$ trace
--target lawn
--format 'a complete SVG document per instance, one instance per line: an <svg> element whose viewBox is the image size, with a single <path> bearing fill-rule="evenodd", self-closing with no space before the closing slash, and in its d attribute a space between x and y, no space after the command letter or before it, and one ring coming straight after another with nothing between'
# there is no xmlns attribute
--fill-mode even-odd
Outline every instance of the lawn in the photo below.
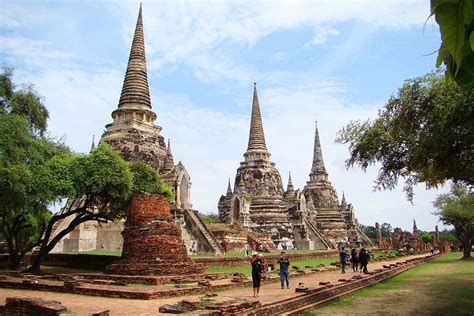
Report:
<svg viewBox="0 0 474 316"><path fill-rule="evenodd" d="M303 268L306 266L311 266L315 267L321 263L327 265L333 262L338 260L338 257L334 257L330 258L326 258L308 259L299 261L291 262L291 266L297 266ZM245 274L250 277L251 273L251 269L250 264L246 265L229 267L214 267L206 269L206 272L212 273L219 272L240 272Z"/></svg>
<svg viewBox="0 0 474 316"><path fill-rule="evenodd" d="M351 314L356 311L360 312L361 305L367 314L425 314L448 315L471 315L474 308L474 259L468 260L460 260L461 253L450 253L405 272L379 284L362 290L328 303L303 315L320 315Z"/></svg>
<svg viewBox="0 0 474 316"><path fill-rule="evenodd" d="M86 251L82 251L64 252L67 254L81 254L98 255L119 256L121 256L122 252L123 251L112 251L102 250L94 249L96 250Z"/></svg>

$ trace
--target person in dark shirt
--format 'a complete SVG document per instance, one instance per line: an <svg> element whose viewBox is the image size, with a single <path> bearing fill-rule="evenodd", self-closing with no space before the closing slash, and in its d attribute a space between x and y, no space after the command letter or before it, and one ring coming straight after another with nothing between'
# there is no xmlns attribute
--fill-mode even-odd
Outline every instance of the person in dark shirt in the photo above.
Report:
<svg viewBox="0 0 474 316"><path fill-rule="evenodd" d="M345 269L347 262L347 258L348 254L347 253L344 249L344 247L341 247L341 250L339 254L341 265L342 267L342 271L343 275L345 273Z"/></svg>
<svg viewBox="0 0 474 316"><path fill-rule="evenodd" d="M369 255L365 249L363 248L362 248L359 255L359 260L361 265L361 269L363 269L363 272L365 273L369 272L368 271L367 267L369 259Z"/></svg>
<svg viewBox="0 0 474 316"><path fill-rule="evenodd" d="M353 273L354 272L358 272L359 257L357 249L354 248L351 250L350 261L352 264Z"/></svg>
<svg viewBox="0 0 474 316"><path fill-rule="evenodd" d="M256 253L255 252L252 256L251 261L252 271L253 291L253 295L254 297L258 297L261 283L261 277L264 270L264 261L263 256Z"/></svg>
<svg viewBox="0 0 474 316"><path fill-rule="evenodd" d="M286 252L281 252L281 255L278 261L278 262L280 266L280 275L281 289L284 289L284 284L286 280L286 286L288 290L290 288L289 283L289 273L288 269L290 265L290 261L289 260L286 256Z"/></svg>

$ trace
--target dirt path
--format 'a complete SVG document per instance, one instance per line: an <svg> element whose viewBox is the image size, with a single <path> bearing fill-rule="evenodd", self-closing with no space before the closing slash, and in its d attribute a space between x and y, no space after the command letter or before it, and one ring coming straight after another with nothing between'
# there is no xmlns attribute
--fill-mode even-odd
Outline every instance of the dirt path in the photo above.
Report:
<svg viewBox="0 0 474 316"><path fill-rule="evenodd" d="M6 297L37 297L59 301L65 306L79 315L87 315L93 312L102 311L107 309L111 311L111 315L158 315L159 306L166 304L173 304L185 298L190 299L201 297L200 295L192 295L188 296L153 300L134 300L98 297L61 293L46 292L23 290L0 289L0 302L4 302ZM343 275L338 271L291 278L291 289L280 289L280 283L266 284L262 286L259 300L265 304L279 301L302 294L295 293L294 288L299 282L304 282L305 286L312 287L318 287L320 281L328 281L335 282L342 277L349 278L356 274L349 269L347 273ZM235 297L253 299L251 288L239 288L220 292L217 292L219 298L222 299L227 297L231 298ZM373 263L369 265L369 270L383 267L386 262L382 261ZM404 257L399 259L390 261L391 263L399 261L404 261L410 257Z"/></svg>
<svg viewBox="0 0 474 316"><path fill-rule="evenodd" d="M304 315L352 315L357 314L374 315L474 315L474 259L467 262L458 259L462 256L458 253L449 254L410 270L381 283L320 307Z"/></svg>

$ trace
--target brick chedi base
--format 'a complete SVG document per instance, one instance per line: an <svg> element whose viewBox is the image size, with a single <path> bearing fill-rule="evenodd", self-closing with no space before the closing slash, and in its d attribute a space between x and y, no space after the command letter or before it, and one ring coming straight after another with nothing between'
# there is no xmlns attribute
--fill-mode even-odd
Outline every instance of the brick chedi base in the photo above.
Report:
<svg viewBox="0 0 474 316"><path fill-rule="evenodd" d="M122 257L119 261L106 267L106 272L110 274L131 275L178 275L185 274L202 273L204 269L187 256L187 252L185 246L180 237L180 234L171 214L169 205L164 196L158 195L142 195L133 197L123 232L124 241Z"/></svg>

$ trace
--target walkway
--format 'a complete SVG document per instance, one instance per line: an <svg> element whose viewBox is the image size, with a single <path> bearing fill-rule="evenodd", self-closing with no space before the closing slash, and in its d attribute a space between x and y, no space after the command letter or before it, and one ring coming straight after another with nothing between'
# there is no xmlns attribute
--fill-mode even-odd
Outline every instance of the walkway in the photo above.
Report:
<svg viewBox="0 0 474 316"><path fill-rule="evenodd" d="M62 293L42 292L26 290L20 290L0 289L0 302L4 302L6 297L18 296L19 297L40 297L44 299L59 301L65 306L79 315L88 315L89 313L102 311L107 309L111 311L111 315L158 315L159 306L166 304L173 304L183 299L197 299L203 295L194 295L154 300L134 300L96 297ZM347 273L343 275L339 272L327 272L306 276L295 277L290 280L292 289L280 289L279 283L264 284L261 290L259 300L264 304L276 302L303 294L295 293L294 288L299 282L303 282L306 287L318 287L320 281L330 281L335 283L341 278L349 278L356 274L349 269ZM251 288L239 288L220 292L217 292L219 299L240 297L239 298L253 299ZM378 268L382 268L386 261L375 262L369 265L369 271ZM393 263L417 256L410 256L397 259L391 260L388 262Z"/></svg>
<svg viewBox="0 0 474 316"><path fill-rule="evenodd" d="M340 315L351 314L378 315L382 314L389 315L473 315L474 307L474 259L467 261L458 260L463 255L457 252L440 257L372 287L364 289L351 295L329 303L312 311L313 315Z"/></svg>

